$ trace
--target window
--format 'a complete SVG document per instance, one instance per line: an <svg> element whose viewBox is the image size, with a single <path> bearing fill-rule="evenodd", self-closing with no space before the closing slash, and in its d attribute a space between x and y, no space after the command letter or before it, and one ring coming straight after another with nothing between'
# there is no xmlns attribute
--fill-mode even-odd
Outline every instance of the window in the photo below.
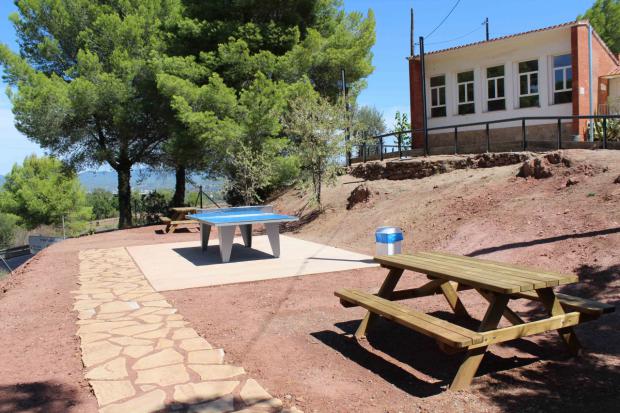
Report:
<svg viewBox="0 0 620 413"><path fill-rule="evenodd" d="M474 71L468 71L457 74L458 100L458 114L462 115L475 113L474 92Z"/></svg>
<svg viewBox="0 0 620 413"><path fill-rule="evenodd" d="M571 55L554 56L554 73L553 77L554 81L554 104L564 103L568 103L572 101L572 60Z"/></svg>
<svg viewBox="0 0 620 413"><path fill-rule="evenodd" d="M523 108L539 106L538 81L538 60L532 60L530 61L522 62L518 64L519 78L519 106Z"/></svg>
<svg viewBox="0 0 620 413"><path fill-rule="evenodd" d="M441 75L439 76L431 77L430 81L431 91L431 117L446 117L446 82L445 75Z"/></svg>
<svg viewBox="0 0 620 413"><path fill-rule="evenodd" d="M503 65L502 66L498 66L487 68L488 101L487 100L488 111L506 110L505 101L505 69Z"/></svg>

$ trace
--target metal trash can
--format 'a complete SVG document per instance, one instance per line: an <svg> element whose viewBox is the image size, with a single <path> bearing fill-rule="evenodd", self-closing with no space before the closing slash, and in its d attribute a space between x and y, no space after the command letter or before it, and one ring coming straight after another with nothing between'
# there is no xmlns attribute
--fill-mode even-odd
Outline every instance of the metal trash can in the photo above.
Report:
<svg viewBox="0 0 620 413"><path fill-rule="evenodd" d="M376 245L376 255L392 255L401 253L401 245L404 238L402 228L386 226L377 228L375 233Z"/></svg>

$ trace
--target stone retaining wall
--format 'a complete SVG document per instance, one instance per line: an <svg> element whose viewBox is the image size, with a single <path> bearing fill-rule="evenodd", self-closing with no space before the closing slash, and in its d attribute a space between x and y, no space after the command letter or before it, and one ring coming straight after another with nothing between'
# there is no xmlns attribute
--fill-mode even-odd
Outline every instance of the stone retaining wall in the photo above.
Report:
<svg viewBox="0 0 620 413"><path fill-rule="evenodd" d="M475 168L487 168L518 164L533 157L531 152L506 152L504 153L489 153L467 156L443 156L437 159L429 159L421 158L402 160L375 161L354 165L348 168L348 173L355 177L370 180L388 179L393 180L418 179L459 169Z"/></svg>

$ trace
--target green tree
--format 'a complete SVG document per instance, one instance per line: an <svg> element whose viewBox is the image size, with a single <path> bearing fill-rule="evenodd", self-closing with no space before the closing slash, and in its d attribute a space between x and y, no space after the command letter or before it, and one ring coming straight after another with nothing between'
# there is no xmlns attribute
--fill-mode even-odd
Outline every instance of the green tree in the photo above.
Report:
<svg viewBox="0 0 620 413"><path fill-rule="evenodd" d="M411 130L411 127L406 113L402 113L398 110L395 114L395 120L393 132L395 134L399 146L411 146L410 134L404 132Z"/></svg>
<svg viewBox="0 0 620 413"><path fill-rule="evenodd" d="M170 29L178 24L182 10L180 0L113 1L103 0L16 0L18 12L10 17L17 31L20 55L14 53L6 46L0 44L0 64L4 66L7 79L13 87L11 95L17 128L31 139L74 166L108 163L118 173L119 223L120 228L131 226L130 178L132 166L138 163L148 163L168 138L172 114L167 103L157 91L156 78L169 45Z"/></svg>
<svg viewBox="0 0 620 413"><path fill-rule="evenodd" d="M4 249L12 247L14 242L17 219L14 215L0 213L0 249Z"/></svg>
<svg viewBox="0 0 620 413"><path fill-rule="evenodd" d="M109 191L99 188L97 188L87 194L87 203L92 209L94 219L98 220L102 219L111 218L117 216L118 206L118 199Z"/></svg>
<svg viewBox="0 0 620 413"><path fill-rule="evenodd" d="M363 106L362 107L353 109L353 133L355 137L362 141L369 138L385 133L386 129L387 129L383 115L375 106Z"/></svg>
<svg viewBox="0 0 620 413"><path fill-rule="evenodd" d="M364 79L373 71L371 49L375 40L375 21L371 10L366 18L360 13L344 13L340 0L246 0L242 1L216 0L210 1L186 0L188 18L179 23L176 33L177 46L173 48L177 55L163 61L165 75L159 76L160 90L168 96L181 124L175 137L166 147L170 156L168 166L177 172L177 199L181 199L185 173L189 170L223 171L230 183L241 157L249 153L258 158L270 159L272 177L260 181L267 186L260 189L257 196L262 199L267 192L281 183L290 182L297 162L294 158L283 160L282 156L293 153L283 143L278 145L268 140L281 138L280 111L284 106L273 92L273 84L284 90L288 85L305 84L307 78L322 95L336 98L340 92L341 69L345 69L352 97L365 86ZM239 102L232 106L213 105L211 101L236 94ZM209 87L215 82L219 82L232 90ZM272 106L267 112L260 112L266 104ZM226 159L236 159L225 168ZM249 101L250 95L258 104Z"/></svg>
<svg viewBox="0 0 620 413"><path fill-rule="evenodd" d="M579 16L578 19L585 19L589 20L591 24L596 31L615 54L620 53L620 0L596 0L592 6L584 14Z"/></svg>
<svg viewBox="0 0 620 413"><path fill-rule="evenodd" d="M15 215L19 218L19 224L30 230L42 225L60 226L63 221L70 227L70 232L78 232L90 218L92 214L91 208L87 206L86 195L75 173L67 168L57 159L50 157L39 157L32 155L25 159L23 165L15 165L5 179L3 189L0 193L0 210Z"/></svg>
<svg viewBox="0 0 620 413"><path fill-rule="evenodd" d="M372 153L379 153L380 147L378 146L379 141L373 138L384 133L387 129L383 115L379 110L374 107L368 106L363 106L359 108L354 107L352 114L352 144L357 145L367 144Z"/></svg>
<svg viewBox="0 0 620 413"><path fill-rule="evenodd" d="M312 190L312 198L322 209L322 189L325 184L330 184L334 182L338 172L341 168L339 160L344 151L344 144L343 127L345 122L342 109L338 105L333 105L326 99L315 94L307 97L299 97L291 103L291 110L286 116L286 130L294 140L300 164L302 182L310 186Z"/></svg>

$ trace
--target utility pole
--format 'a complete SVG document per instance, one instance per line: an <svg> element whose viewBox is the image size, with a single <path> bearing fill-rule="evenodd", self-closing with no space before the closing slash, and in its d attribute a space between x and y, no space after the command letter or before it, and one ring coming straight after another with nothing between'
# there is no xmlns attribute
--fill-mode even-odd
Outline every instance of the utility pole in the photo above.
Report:
<svg viewBox="0 0 620 413"><path fill-rule="evenodd" d="M412 7L411 9L410 16L410 56L413 57L415 52L414 49L415 45L414 40L414 11Z"/></svg>
<svg viewBox="0 0 620 413"><path fill-rule="evenodd" d="M486 41L488 41L490 40L489 27L489 21L488 16L485 20L486 34Z"/></svg>
<svg viewBox="0 0 620 413"><path fill-rule="evenodd" d="M425 65L424 38L423 35L419 37L420 57L420 65L421 87L422 98L423 112L423 119L424 141L424 155L427 156L429 155L428 138L427 111L426 88Z"/></svg>
<svg viewBox="0 0 620 413"><path fill-rule="evenodd" d="M351 154L349 146L350 138L349 111L350 109L347 97L346 76L344 67L341 71L342 93L345 106L345 112L346 124L345 135L346 157L346 166L351 166Z"/></svg>

